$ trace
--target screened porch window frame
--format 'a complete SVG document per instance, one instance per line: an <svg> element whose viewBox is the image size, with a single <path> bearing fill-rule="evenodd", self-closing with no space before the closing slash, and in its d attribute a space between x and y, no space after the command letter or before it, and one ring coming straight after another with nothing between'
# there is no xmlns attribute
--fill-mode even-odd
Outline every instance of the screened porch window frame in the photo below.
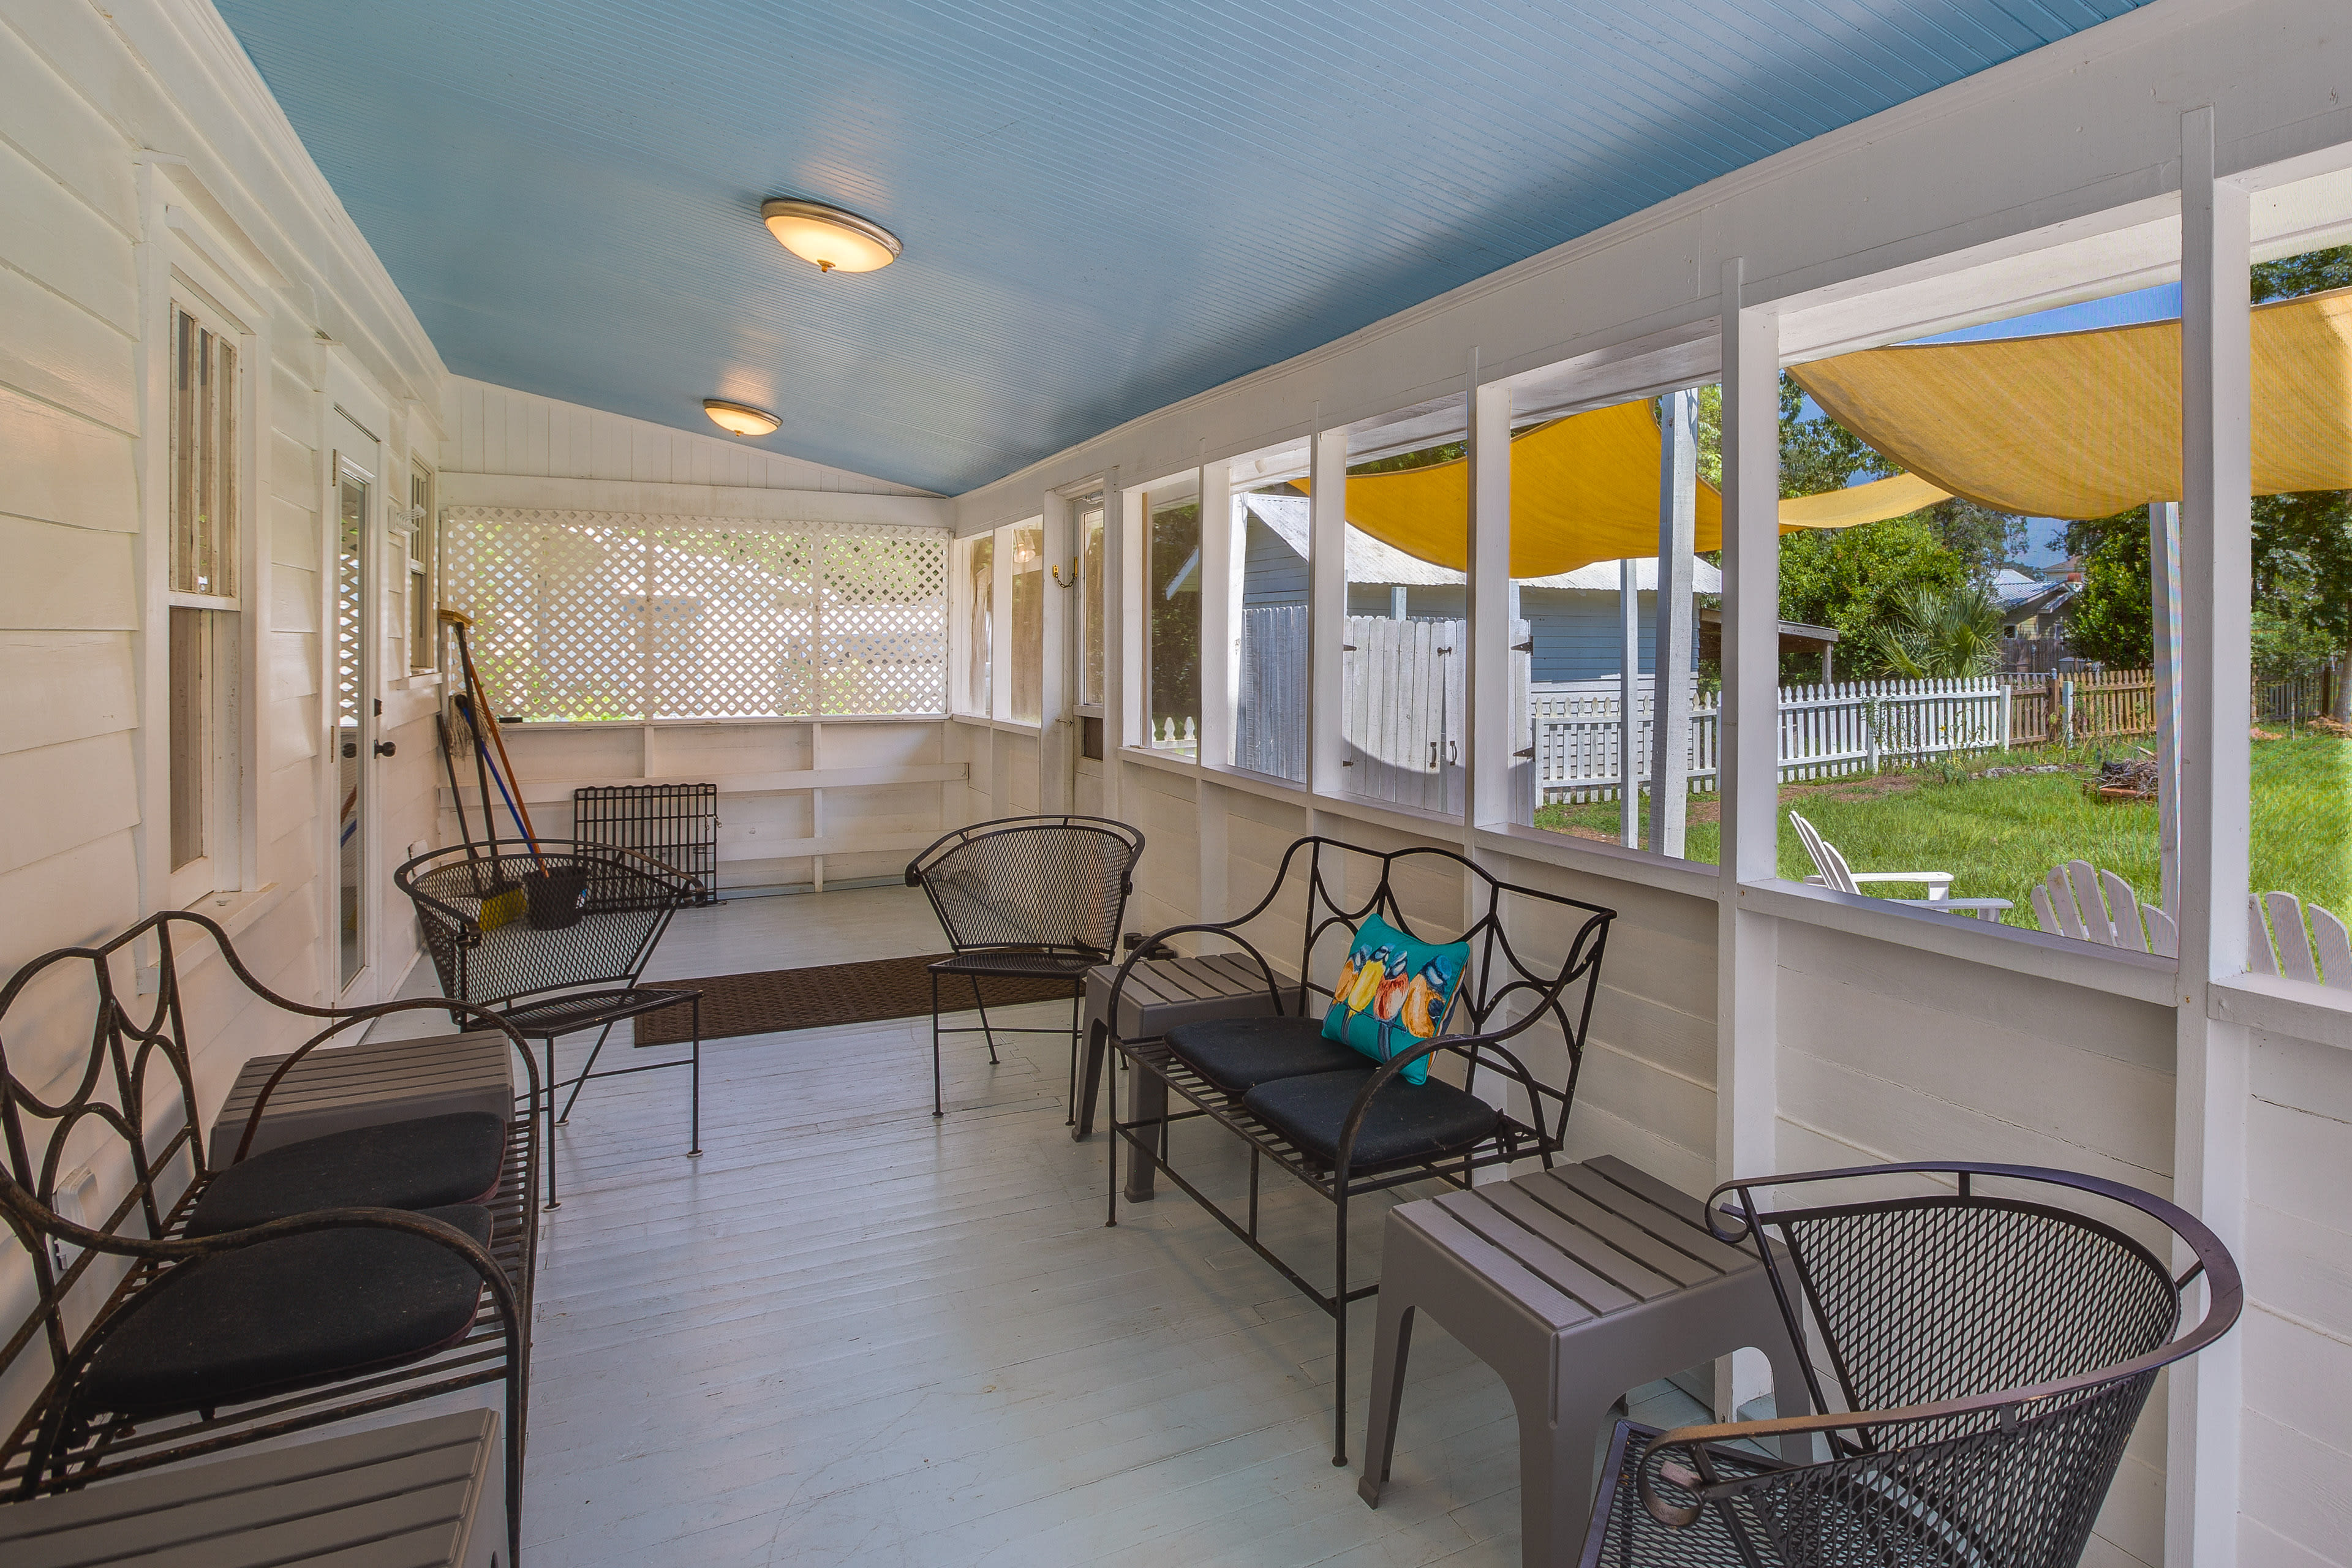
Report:
<svg viewBox="0 0 2352 1568"><path fill-rule="evenodd" d="M1728 869L1557 835L1510 822L1500 792L1500 738L1491 718L1470 739L1473 771L1466 810L1459 816L1367 800L1340 787L1336 767L1337 643L1345 604L1339 508L1315 508L1312 604L1312 762L1305 785L1255 775L1220 761L1206 742L1213 731L1230 736L1230 652L1221 679L1204 667L1202 753L1192 758L1152 749L1141 734L1142 695L1130 681L1118 756L1123 763L1218 783L1344 818L1468 842L1487 851L1720 901L1804 923L2161 1005L2179 1005L2179 961L1834 893L1777 875L1777 836L1750 824L1748 850ZM1726 605L1766 584L1777 621L1778 519L1748 531L1747 572L1739 568L1738 442L1741 426L1762 424L1764 465L1751 452L1747 485L1777 503L1777 379L1784 363L1917 337L1969 321L2042 309L2062 291L2046 269L2003 299L1987 295L1972 315L1950 305L1950 281L1971 273L1992 279L2021 255L2046 264L2085 258L2135 227L2179 221L2179 194L2115 207L1976 251L1956 250L1925 264L1774 296L1743 285L1736 269L1682 321L1631 323L1579 340L1549 371L1580 363L1602 368L1652 342L1712 339L1712 369L1688 363L1644 388L1613 386L1584 407L1717 379L1723 383L1727 508ZM2294 1023L2308 1037L2352 1037L2352 1006L2312 987L2242 974L2214 979L2215 1006ZM1464 377L1462 396L1473 405L1474 512L1507 518L1509 383L1528 374L1516 365L1510 377ZM1745 779L1777 816L1778 755L1751 744L1723 749L1727 813ZM1344 494L1345 430L1321 411L1310 435L1315 496ZM1507 534L1482 536L1473 522L1472 604L1501 597L1480 586L1507 584ZM2206 778L2184 784L2181 811L2244 815L2243 770L2235 780ZM1759 681L1746 682L1748 731L1771 731L1777 679L1777 658ZM1149 503L1133 549L1124 552L1121 591L1132 604L1149 585ZM2184 644L2184 659L2215 651L2211 582L2186 607L2204 626ZM2239 223L2238 248L2245 242L2242 193L2262 186L2266 170L2222 180L2224 221ZM1742 345L1753 363L1745 415L1732 379ZM1205 456L1201 467L1140 489L1153 491L1221 469L1224 461ZM1742 701L1743 683L1728 657L1722 700L1728 714ZM1121 651L1127 662L1141 663L1140 627L1129 626ZM1381 417L1370 408L1349 412L1351 422ZM2180 276L2179 262L2151 272Z"/></svg>

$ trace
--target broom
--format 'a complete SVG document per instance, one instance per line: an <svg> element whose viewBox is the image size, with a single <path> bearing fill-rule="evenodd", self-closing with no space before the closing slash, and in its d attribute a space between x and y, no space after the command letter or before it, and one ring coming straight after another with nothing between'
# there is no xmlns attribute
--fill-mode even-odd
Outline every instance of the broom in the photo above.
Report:
<svg viewBox="0 0 2352 1568"><path fill-rule="evenodd" d="M438 612L442 625L455 627L467 693L455 700L473 741L478 787L493 876L498 864L492 800L493 775L482 733L478 679L471 659L466 633L470 622L462 613L445 608ZM528 899L520 884L499 878L478 890L481 899L478 918L479 929L487 932L524 916ZM537 841L503 778L496 784L534 858L538 858Z"/></svg>

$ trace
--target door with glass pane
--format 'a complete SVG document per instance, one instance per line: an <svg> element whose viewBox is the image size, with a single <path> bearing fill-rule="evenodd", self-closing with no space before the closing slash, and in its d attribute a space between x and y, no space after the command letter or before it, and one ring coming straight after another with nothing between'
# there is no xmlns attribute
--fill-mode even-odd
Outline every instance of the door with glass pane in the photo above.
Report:
<svg viewBox="0 0 2352 1568"><path fill-rule="evenodd" d="M367 892L370 837L366 827L373 806L373 713L366 695L372 685L367 631L369 579L367 526L373 498L373 474L346 455L338 453L335 472L335 544L332 634L333 713L331 737L338 806L335 828L334 877L339 989L349 992L367 967L373 904Z"/></svg>

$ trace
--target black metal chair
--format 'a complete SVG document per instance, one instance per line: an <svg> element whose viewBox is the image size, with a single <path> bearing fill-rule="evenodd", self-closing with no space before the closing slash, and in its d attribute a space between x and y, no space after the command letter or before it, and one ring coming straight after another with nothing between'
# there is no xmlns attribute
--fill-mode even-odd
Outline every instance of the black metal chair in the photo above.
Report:
<svg viewBox="0 0 2352 1568"><path fill-rule="evenodd" d="M1563 1143L1612 910L1529 886L1505 883L1461 855L1427 846L1382 853L1310 835L1289 846L1264 899L1234 920L1181 925L1153 932L1118 971L1107 1015L1114 1019L1134 965L1168 938L1200 932L1239 946L1265 980L1265 1015L1178 1025L1159 1039L1112 1041L1142 1088L1132 1121L1111 1116L1109 1225L1117 1225L1118 1143L1164 1173L1335 1321L1334 1465L1345 1464L1348 1304L1377 1294L1378 1284L1349 1287L1348 1212L1350 1199L1428 1180L1466 1188L1475 1171L1531 1158L1549 1168ZM1469 965L1441 1035L1398 1050L1380 1065L1322 1035L1314 998L1328 999L1359 925L1375 914L1407 936L1419 937L1397 890L1399 871L1436 889L1457 879L1462 892L1435 895L1475 915L1442 940L1469 944ZM1335 1205L1335 1289L1322 1293L1258 1237L1260 1160L1270 1162ZM1169 1126L1205 1117L1241 1139L1252 1152L1247 1216L1237 1221L1169 1163ZM1297 974L1280 975L1254 940L1304 931ZM1559 1047L1548 1071L1531 1069L1528 1030L1548 1023L1558 1028ZM1451 1060L1462 1083L1398 1081L1408 1066ZM1478 1094L1481 1069L1493 1073L1514 1105L1500 1109ZM1287 889L1298 901L1295 924L1274 912ZM1559 955L1555 963L1533 957L1538 941ZM1189 1108L1168 1112L1169 1090ZM1514 938L1507 913L1528 927Z"/></svg>
<svg viewBox="0 0 2352 1568"><path fill-rule="evenodd" d="M541 838L536 852L512 840L444 847L409 860L394 872L395 883L413 901L444 995L489 1008L525 1039L541 1041L545 1056L544 1104L547 1117L546 1207L558 1208L553 1129L564 1125L585 1081L682 1066L691 1068L689 1157L699 1156L699 990L687 984L646 985L642 973L676 911L699 897L699 881L637 851L624 847ZM687 1058L595 1071L602 1050L616 1023L681 1004L692 1010L691 1049ZM575 1078L558 1079L554 1040L592 1028L600 1031L586 1061ZM558 1091L572 1091L558 1110Z"/></svg>
<svg viewBox="0 0 2352 1568"><path fill-rule="evenodd" d="M537 1074L522 1039L486 1008L425 998L340 1010L282 998L251 975L219 927L204 916L166 910L98 945L58 950L26 964L0 990L0 1015L16 1047L68 1041L81 1061L36 1057L40 1082L70 1086L52 1102L0 1050L0 1212L22 1248L35 1303L0 1348L0 1384L38 1386L0 1446L0 1489L22 1498L67 1489L469 1387L505 1385L509 1561L519 1548L532 1257L536 1247ZM363 1127L247 1154L285 1068L389 1015L445 1007L468 1029L500 1031L521 1057L530 1090L506 1120L482 1111ZM182 940L215 946L220 972L205 976L221 1026L252 1018L236 986L277 1012L326 1020L254 1100L235 1160L215 1167L198 1118L190 1015ZM84 974L95 1016L88 1033L65 985Z"/></svg>
<svg viewBox="0 0 2352 1568"><path fill-rule="evenodd" d="M1087 970L1111 961L1144 839L1138 829L1111 819L1073 814L999 819L960 828L938 839L908 863L907 885L924 888L954 954L931 964L934 1116L943 1115L939 1043L943 1033L983 1033L993 1066L998 1060L994 1033L1061 1033L1055 1029L990 1025L980 984L987 976L1067 979L1073 986L1068 1093L1071 1121L1075 1121L1081 1015ZM939 984L943 974L969 977L981 1019L980 1026L941 1029Z"/></svg>
<svg viewBox="0 0 2352 1568"><path fill-rule="evenodd" d="M1843 1409L1822 1415L1657 1430L1619 1425L1581 1560L1582 1564L1870 1565L1874 1568L2070 1568L2078 1562L2158 1371L2219 1340L2239 1317L2244 1295L2234 1260L2208 1227L2168 1201L2105 1179L2048 1169L1961 1162L1929 1162L1761 1177L1726 1184L1709 1199L1710 1223L1726 1240L1757 1242L1796 1342L1817 1347L1807 1370L1815 1409L1829 1408L1814 1363L1826 1363ZM1794 1433L1827 1443L1827 1458L1804 1466L1767 1458L1759 1444ZM1766 1206L1759 1195L1830 1181L1842 1185L1810 1206ZM2186 1290L2202 1274L2208 1304L2195 1328L2179 1335ZM2176 1279L2161 1253L2168 1241L2184 1244L2196 1260ZM1787 1248L1784 1259L1761 1244L1765 1234ZM1920 1194L1923 1178L1957 1184Z"/></svg>

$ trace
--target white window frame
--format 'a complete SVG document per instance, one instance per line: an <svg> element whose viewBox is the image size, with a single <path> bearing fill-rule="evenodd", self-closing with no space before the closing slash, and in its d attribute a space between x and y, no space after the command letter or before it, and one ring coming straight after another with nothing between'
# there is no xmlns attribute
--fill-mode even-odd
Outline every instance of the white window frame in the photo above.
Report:
<svg viewBox="0 0 2352 1568"><path fill-rule="evenodd" d="M148 204L148 223L163 242L150 247L142 278L146 327L142 342L144 501L142 634L137 646L142 696L139 762L143 808L139 853L145 907L196 908L221 916L258 889L257 674L268 599L260 531L260 432L268 424L268 313L260 285L228 259L236 253L194 215L158 198ZM237 359L231 459L236 468L228 553L236 592L226 595L191 594L171 586L173 404L177 317L184 312L234 348ZM175 608L209 614L205 854L173 867L171 612Z"/></svg>
<svg viewBox="0 0 2352 1568"><path fill-rule="evenodd" d="M1113 512L1113 492L1105 482L1095 480L1067 489L1072 562L1077 599L1069 618L1075 628L1069 707L1075 715L1100 720L1106 716L1108 686L1115 678L1117 652L1108 636L1115 584L1108 580L1112 531L1118 523ZM1087 566L1087 518L1089 509L1098 515L1104 540L1103 565L1091 574ZM1102 687L1089 696L1087 688L1087 664L1089 637L1099 633L1104 637ZM1101 600L1099 615L1089 615L1089 601L1097 595Z"/></svg>
<svg viewBox="0 0 2352 1568"><path fill-rule="evenodd" d="M441 595L440 574L441 529L437 494L438 472L412 452L409 466L409 500L394 531L406 540L403 589L403 624L406 647L404 672L409 679L428 684L441 672L442 653L437 617ZM417 496L421 485L424 493L421 504ZM419 625L420 603L423 610L423 625Z"/></svg>

